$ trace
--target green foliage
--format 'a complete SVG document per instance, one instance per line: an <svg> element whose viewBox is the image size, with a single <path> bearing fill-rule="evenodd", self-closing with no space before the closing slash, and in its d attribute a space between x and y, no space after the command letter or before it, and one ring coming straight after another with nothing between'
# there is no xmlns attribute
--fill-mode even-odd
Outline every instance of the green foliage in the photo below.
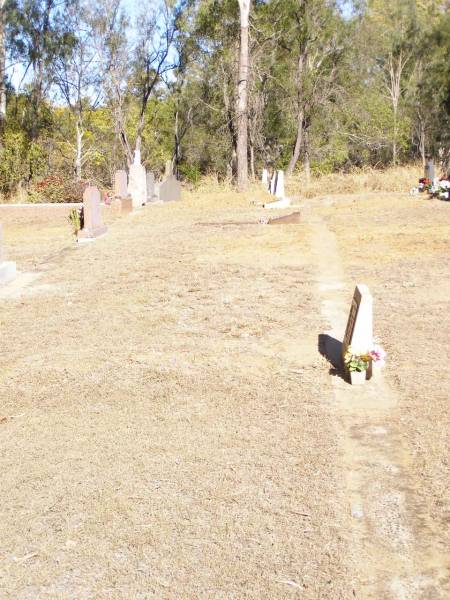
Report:
<svg viewBox="0 0 450 600"><path fill-rule="evenodd" d="M1 192L5 197L9 197L16 190L20 183L27 178L29 171L27 162L28 154L28 145L25 132L7 132L3 138L3 144L0 148L0 188Z"/></svg>

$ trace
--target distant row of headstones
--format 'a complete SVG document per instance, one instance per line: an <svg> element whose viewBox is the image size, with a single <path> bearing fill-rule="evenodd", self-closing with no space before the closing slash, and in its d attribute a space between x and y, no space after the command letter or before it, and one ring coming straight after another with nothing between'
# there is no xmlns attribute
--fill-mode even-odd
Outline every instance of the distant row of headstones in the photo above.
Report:
<svg viewBox="0 0 450 600"><path fill-rule="evenodd" d="M134 163L130 165L129 174L124 170L118 170L114 177L114 198L113 203L118 203L122 213L126 213L150 203L177 201L181 199L181 185L172 172L172 161L166 161L165 176L161 183L156 182L154 172L147 172L141 161L139 151L135 151ZM100 206L101 197L98 188L91 186L85 190L83 197L83 227L78 233L78 241L85 241L91 240L104 234L107 229L103 224Z"/></svg>

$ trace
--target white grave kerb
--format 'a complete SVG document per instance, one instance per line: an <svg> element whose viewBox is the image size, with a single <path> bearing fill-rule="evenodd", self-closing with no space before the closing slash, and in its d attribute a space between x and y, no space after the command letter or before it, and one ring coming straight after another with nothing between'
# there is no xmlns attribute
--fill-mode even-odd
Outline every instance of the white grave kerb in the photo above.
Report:
<svg viewBox="0 0 450 600"><path fill-rule="evenodd" d="M368 287L363 284L357 284L355 289L343 342L343 356L350 345L354 354L365 354L369 352L373 345L373 299Z"/></svg>

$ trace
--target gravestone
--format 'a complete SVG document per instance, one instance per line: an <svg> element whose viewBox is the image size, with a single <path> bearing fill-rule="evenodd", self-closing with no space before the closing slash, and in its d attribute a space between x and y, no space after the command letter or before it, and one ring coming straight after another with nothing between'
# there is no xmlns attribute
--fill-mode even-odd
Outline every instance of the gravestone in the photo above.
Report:
<svg viewBox="0 0 450 600"><path fill-rule="evenodd" d="M148 172L146 176L147 178L147 200L148 202L152 202L156 200L157 199L155 195L155 177L153 172Z"/></svg>
<svg viewBox="0 0 450 600"><path fill-rule="evenodd" d="M280 170L277 173L275 188L275 192L276 197L281 199L285 197L284 175L284 171Z"/></svg>
<svg viewBox="0 0 450 600"><path fill-rule="evenodd" d="M427 158L425 168L424 177L433 181L435 177L434 161L431 158Z"/></svg>
<svg viewBox="0 0 450 600"><path fill-rule="evenodd" d="M84 222L83 229L78 232L78 240L81 241L90 240L98 237L106 233L107 227L103 224L100 203L100 194L99 189L93 186L88 186L83 195L83 220Z"/></svg>
<svg viewBox="0 0 450 600"><path fill-rule="evenodd" d="M355 354L364 354L369 352L373 345L373 299L368 287L363 284L358 284L355 289L349 315L342 348L344 356L350 345Z"/></svg>
<svg viewBox="0 0 450 600"><path fill-rule="evenodd" d="M15 278L16 274L16 264L13 262L4 260L3 243L3 237L2 226L0 223L0 285L5 284L11 281Z"/></svg>
<svg viewBox="0 0 450 600"><path fill-rule="evenodd" d="M132 196L133 207L137 208L146 204L147 200L147 188L146 171L143 165L135 163L131 165L130 164L128 190L128 195Z"/></svg>
<svg viewBox="0 0 450 600"><path fill-rule="evenodd" d="M159 200L163 202L179 201L181 198L181 184L177 180L175 176L171 175L171 176L161 183L159 187Z"/></svg>
<svg viewBox="0 0 450 600"><path fill-rule="evenodd" d="M122 198L120 199L121 205L121 214L128 214L132 212L133 208L133 202L131 196L127 196L126 198Z"/></svg>
<svg viewBox="0 0 450 600"><path fill-rule="evenodd" d="M172 160L168 160L165 164L165 177L166 179L173 175L172 164Z"/></svg>
<svg viewBox="0 0 450 600"><path fill-rule="evenodd" d="M262 183L263 187L267 190L269 185L269 182L268 171L265 167L262 172Z"/></svg>
<svg viewBox="0 0 450 600"><path fill-rule="evenodd" d="M128 178L127 174L125 170L119 170L115 172L114 183L114 196L119 199L127 197L128 193L127 189L128 187Z"/></svg>
<svg viewBox="0 0 450 600"><path fill-rule="evenodd" d="M269 190L272 195L275 195L276 188L277 172L274 172L271 179L270 183L270 187Z"/></svg>

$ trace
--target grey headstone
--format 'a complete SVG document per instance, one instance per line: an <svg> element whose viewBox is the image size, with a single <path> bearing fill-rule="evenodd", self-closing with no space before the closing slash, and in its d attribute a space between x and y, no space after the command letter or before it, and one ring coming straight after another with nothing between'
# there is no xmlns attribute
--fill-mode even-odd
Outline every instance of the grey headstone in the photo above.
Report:
<svg viewBox="0 0 450 600"><path fill-rule="evenodd" d="M129 175L128 194L133 198L133 207L137 208L143 206L147 201L147 186L146 171L144 166L139 164L132 164L130 167Z"/></svg>
<svg viewBox="0 0 450 600"><path fill-rule="evenodd" d="M114 185L114 196L117 198L126 198L128 194L127 190L128 188L128 178L126 170L119 170L115 172Z"/></svg>
<svg viewBox="0 0 450 600"><path fill-rule="evenodd" d="M155 192L155 177L153 172L147 172L147 201L150 202L154 201L156 199Z"/></svg>
<svg viewBox="0 0 450 600"><path fill-rule="evenodd" d="M165 178L171 177L173 173L172 170L172 160L168 160L165 164Z"/></svg>
<svg viewBox="0 0 450 600"><path fill-rule="evenodd" d="M177 201L181 200L181 185L173 175L172 175L161 183L159 187L159 197L160 201L164 202Z"/></svg>
<svg viewBox="0 0 450 600"><path fill-rule="evenodd" d="M426 162L424 176L429 179L433 181L435 177L435 173L434 164L433 160L429 158Z"/></svg>
<svg viewBox="0 0 450 600"><path fill-rule="evenodd" d="M83 205L84 225L82 230L78 232L78 238L82 240L95 238L106 233L107 229L104 225L102 219L100 203L101 196L98 188L89 185L86 189L83 196Z"/></svg>

